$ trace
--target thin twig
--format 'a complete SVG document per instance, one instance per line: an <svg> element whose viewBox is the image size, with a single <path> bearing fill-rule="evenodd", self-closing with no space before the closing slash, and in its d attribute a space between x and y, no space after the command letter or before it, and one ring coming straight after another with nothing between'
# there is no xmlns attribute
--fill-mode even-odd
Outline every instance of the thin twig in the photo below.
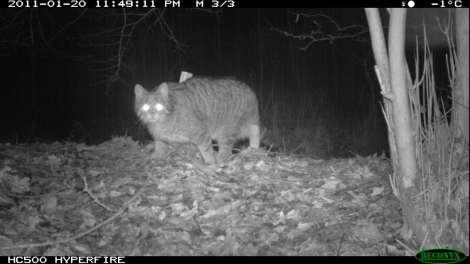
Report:
<svg viewBox="0 0 470 264"><path fill-rule="evenodd" d="M4 250L22 248L40 247L45 246L49 246L57 244L66 243L78 239L87 235L107 224L111 222L119 216L124 213L128 206L137 199L150 184L150 182L141 188L137 193L122 206L121 209L108 218L102 222L87 230L83 232L77 234L71 237L54 241L41 242L41 243L22 244L5 247L0 247L0 250Z"/></svg>
<svg viewBox="0 0 470 264"><path fill-rule="evenodd" d="M99 204L98 205L111 212L115 212L116 210L113 209L102 203L91 191L88 187L87 181L85 175L82 173L80 173L80 176L83 182L84 186L83 191L89 195L95 203Z"/></svg>

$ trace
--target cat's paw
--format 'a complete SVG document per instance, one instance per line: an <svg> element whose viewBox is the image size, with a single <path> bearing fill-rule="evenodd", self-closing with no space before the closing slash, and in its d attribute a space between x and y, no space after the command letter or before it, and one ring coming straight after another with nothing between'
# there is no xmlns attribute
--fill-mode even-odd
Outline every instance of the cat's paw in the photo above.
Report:
<svg viewBox="0 0 470 264"><path fill-rule="evenodd" d="M153 159L161 160L167 158L169 154L169 150L168 145L162 142L155 142L154 144L154 148L152 154L151 154Z"/></svg>

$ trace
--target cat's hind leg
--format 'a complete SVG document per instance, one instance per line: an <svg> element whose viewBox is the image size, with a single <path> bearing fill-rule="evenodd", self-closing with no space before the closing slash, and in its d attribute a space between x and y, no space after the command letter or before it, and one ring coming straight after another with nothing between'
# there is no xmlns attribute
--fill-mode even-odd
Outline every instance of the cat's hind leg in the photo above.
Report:
<svg viewBox="0 0 470 264"><path fill-rule="evenodd" d="M257 124L248 124L246 128L247 131L246 132L249 139L249 144L251 148L258 149L260 146L260 126Z"/></svg>

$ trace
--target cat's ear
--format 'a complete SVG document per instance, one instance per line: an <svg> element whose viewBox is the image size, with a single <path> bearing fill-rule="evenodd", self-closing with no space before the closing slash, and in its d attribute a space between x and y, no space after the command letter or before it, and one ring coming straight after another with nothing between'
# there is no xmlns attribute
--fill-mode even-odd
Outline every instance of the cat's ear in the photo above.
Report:
<svg viewBox="0 0 470 264"><path fill-rule="evenodd" d="M135 92L135 94L136 98L140 98L144 97L146 93L147 93L145 89L142 85L138 84L136 84L134 88Z"/></svg>
<svg viewBox="0 0 470 264"><path fill-rule="evenodd" d="M165 83L160 84L157 91L158 91L158 92L165 100L168 99L168 84L164 82Z"/></svg>

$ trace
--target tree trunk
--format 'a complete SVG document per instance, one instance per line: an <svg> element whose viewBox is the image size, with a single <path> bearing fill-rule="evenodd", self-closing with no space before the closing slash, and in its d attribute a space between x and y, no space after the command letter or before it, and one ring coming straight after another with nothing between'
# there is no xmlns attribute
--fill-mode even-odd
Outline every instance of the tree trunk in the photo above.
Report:
<svg viewBox="0 0 470 264"><path fill-rule="evenodd" d="M391 86L392 90L393 116L395 127L395 138L397 147L399 170L398 185L405 226L411 228L416 236L417 241L423 241L425 238L425 226L422 222L423 220L419 210L417 210L421 202L412 198L418 193L415 183L417 172L417 166L415 150L415 146L409 101L409 93L408 89L412 85L405 56L406 9L398 8L390 9L389 40L388 38L390 66Z"/></svg>
<svg viewBox="0 0 470 264"><path fill-rule="evenodd" d="M390 9L390 27L388 43L389 52L388 55L378 9L365 9L368 22L372 45L376 63L376 71L381 87L384 98L384 114L387 122L389 143L393 168L394 178L396 185L392 183L393 187L397 189L395 194L401 201L404 219L406 226L411 227L419 240L422 240L424 236L423 227L418 220L420 216L416 212L415 203L413 203L411 197L417 193L415 183L415 179L417 172L417 167L415 153L415 147L408 93L408 89L411 84L411 80L409 73L405 56L405 41L406 9Z"/></svg>
<svg viewBox="0 0 470 264"><path fill-rule="evenodd" d="M453 106L454 106L452 114L452 127L457 131L461 131L466 145L469 141L469 8L456 9L455 21L456 27L456 41L458 58L457 73L457 84L454 88L453 95Z"/></svg>
<svg viewBox="0 0 470 264"><path fill-rule="evenodd" d="M405 36L406 14L406 9L398 8L391 10L390 18L389 47L390 70L391 80L391 84L393 95L392 104L393 102L393 117L396 128L395 133L395 138L397 146L399 167L402 184L405 189L413 187L417 171L416 167L415 148L408 95L408 88L411 84L407 82L407 66L405 55Z"/></svg>
<svg viewBox="0 0 470 264"><path fill-rule="evenodd" d="M388 141L393 168L394 172L398 171L398 162L397 153L393 130L394 126L392 107L392 102L390 99L391 90L390 85L390 78L388 54L379 12L377 8L365 8L365 11L368 23L372 46L376 64L376 73L381 88L381 92L384 97L383 104L384 115L387 121L388 135Z"/></svg>

